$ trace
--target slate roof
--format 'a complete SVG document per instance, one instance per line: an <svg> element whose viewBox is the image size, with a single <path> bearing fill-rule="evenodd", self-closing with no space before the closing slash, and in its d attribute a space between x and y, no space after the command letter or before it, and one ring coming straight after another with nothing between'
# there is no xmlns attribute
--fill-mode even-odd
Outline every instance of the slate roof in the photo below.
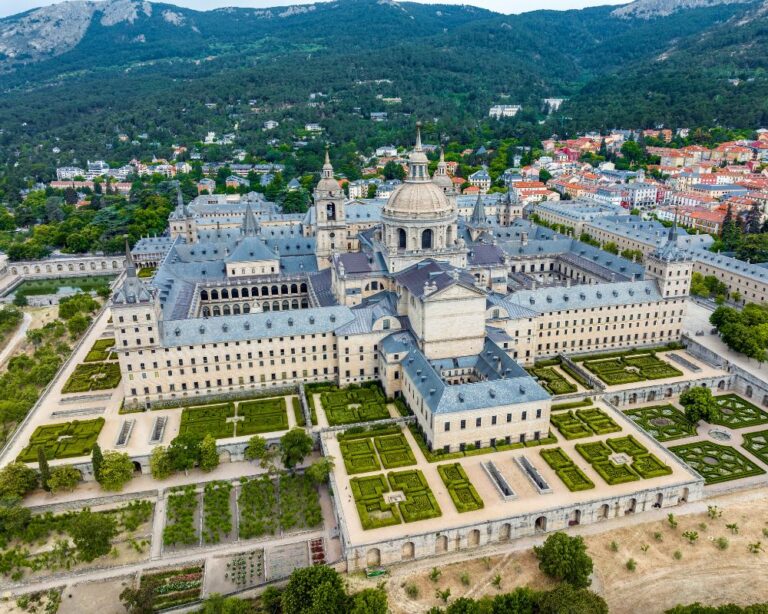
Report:
<svg viewBox="0 0 768 614"><path fill-rule="evenodd" d="M401 271L394 275L395 280L407 289L412 295L420 298L424 298L424 287L427 282L436 288L435 292L440 291L455 284L460 284L466 287L475 288L475 279L469 272L454 267L447 263L428 258Z"/></svg>

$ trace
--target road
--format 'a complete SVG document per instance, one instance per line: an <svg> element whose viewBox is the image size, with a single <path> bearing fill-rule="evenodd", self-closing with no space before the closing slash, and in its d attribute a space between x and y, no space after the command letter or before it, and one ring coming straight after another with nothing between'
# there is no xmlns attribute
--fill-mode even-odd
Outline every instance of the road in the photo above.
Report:
<svg viewBox="0 0 768 614"><path fill-rule="evenodd" d="M0 353L0 366L4 365L19 344L25 337L27 331L31 323L32 319L31 315L25 311L23 314L23 319L21 325L14 334Z"/></svg>

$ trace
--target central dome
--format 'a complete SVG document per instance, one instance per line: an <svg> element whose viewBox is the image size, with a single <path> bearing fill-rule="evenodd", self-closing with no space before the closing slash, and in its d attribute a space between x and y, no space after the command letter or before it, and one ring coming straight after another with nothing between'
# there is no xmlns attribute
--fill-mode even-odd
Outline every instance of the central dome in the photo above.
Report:
<svg viewBox="0 0 768 614"><path fill-rule="evenodd" d="M450 213L451 206L443 190L431 181L417 181L413 182L406 180L402 185L398 186L389 198L384 208L384 215L399 218L413 219L441 217Z"/></svg>
<svg viewBox="0 0 768 614"><path fill-rule="evenodd" d="M452 206L443 189L432 181L428 172L428 166L429 162L422 148L420 130L418 130L415 147L409 156L408 165L408 174L402 185L398 186L390 196L383 210L383 216L403 220L433 219L446 217L452 214Z"/></svg>

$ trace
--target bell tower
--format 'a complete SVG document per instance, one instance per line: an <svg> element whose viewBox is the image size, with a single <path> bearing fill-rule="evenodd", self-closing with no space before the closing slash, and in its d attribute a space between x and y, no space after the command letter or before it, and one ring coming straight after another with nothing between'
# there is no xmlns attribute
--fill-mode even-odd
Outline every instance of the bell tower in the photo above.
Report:
<svg viewBox="0 0 768 614"><path fill-rule="evenodd" d="M319 268L326 268L329 264L328 259L333 252L344 252L348 250L348 231L345 216L345 193L334 178L334 170L330 160L328 148L326 146L325 161L322 170L322 176L313 193L316 229L316 251Z"/></svg>
<svg viewBox="0 0 768 614"><path fill-rule="evenodd" d="M692 274L692 258L677 246L677 214L673 225L669 231L666 244L648 255L645 260L646 272L646 278L655 280L658 286L660 294L666 299L683 298L689 296Z"/></svg>

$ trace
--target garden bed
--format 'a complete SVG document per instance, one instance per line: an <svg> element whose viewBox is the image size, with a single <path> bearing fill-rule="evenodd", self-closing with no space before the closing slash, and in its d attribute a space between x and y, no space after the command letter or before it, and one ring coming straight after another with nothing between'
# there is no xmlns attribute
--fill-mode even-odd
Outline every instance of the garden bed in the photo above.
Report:
<svg viewBox="0 0 768 614"><path fill-rule="evenodd" d="M279 480L279 487L280 525L283 531L314 528L322 523L322 515L318 492L311 480L306 475L282 475Z"/></svg>
<svg viewBox="0 0 768 614"><path fill-rule="evenodd" d="M648 479L671 474L673 470L651 453L631 435L624 437L616 438L582 444L576 444L576 449L582 456L609 485L615 485L642 479ZM616 454L621 454L632 459L632 463L613 462L612 457Z"/></svg>
<svg viewBox="0 0 768 614"><path fill-rule="evenodd" d="M594 488L594 484L560 447L541 450L540 454L545 461L555 472L568 489L573 492L586 490Z"/></svg>
<svg viewBox="0 0 768 614"><path fill-rule="evenodd" d="M483 501L470 481L462 466L458 462L453 464L441 465L437 467L438 472L445 485L452 500L458 512L462 513L482 509L484 505Z"/></svg>
<svg viewBox="0 0 768 614"><path fill-rule="evenodd" d="M575 439L621 431L621 427L609 416L603 410L596 408L587 409L551 414L550 421L567 440Z"/></svg>
<svg viewBox="0 0 768 614"><path fill-rule="evenodd" d="M268 534L274 535L279 526L279 516L276 493L276 486L273 480L267 476L249 479L241 477L240 493L238 498L239 518L239 535L241 539L249 539Z"/></svg>
<svg viewBox="0 0 768 614"><path fill-rule="evenodd" d="M35 462L39 459L37 449L42 447L48 460L59 458L70 458L81 457L89 455L105 423L104 418L100 417L95 419L81 421L75 420L63 423L43 425L36 428L31 437L29 445L22 451L17 460L24 462Z"/></svg>
<svg viewBox="0 0 768 614"><path fill-rule="evenodd" d="M383 393L378 385L369 385L371 386L357 387L352 386L344 389L332 388L321 393L320 400L328 422L332 426L350 424L391 418Z"/></svg>
<svg viewBox="0 0 768 614"><path fill-rule="evenodd" d="M194 545L199 543L199 537L197 533L198 506L199 498L194 485L171 488L167 501L166 524L163 530L163 542L165 546L187 545Z"/></svg>
<svg viewBox="0 0 768 614"><path fill-rule="evenodd" d="M198 435L202 437L209 434L216 438L229 438L235 435L235 424L227 419L234 416L234 403L183 408L179 431L179 435L190 434Z"/></svg>
<svg viewBox="0 0 768 614"><path fill-rule="evenodd" d="M652 353L619 356L611 358L603 358L583 361L584 366L606 384L610 386L650 380L656 380L682 376L683 372L673 367L668 363L658 358Z"/></svg>
<svg viewBox="0 0 768 614"><path fill-rule="evenodd" d="M233 538L234 533L232 523L232 483L225 481L213 481L205 484L203 498L203 538L206 543L218 543L223 539Z"/></svg>
<svg viewBox="0 0 768 614"><path fill-rule="evenodd" d="M115 353L111 351L115 344L115 339L99 339L94 344L84 359L84 362L102 362L108 360L114 360L117 358Z"/></svg>
<svg viewBox="0 0 768 614"><path fill-rule="evenodd" d="M102 390L115 389L120 382L121 376L119 363L115 362L99 362L97 363L87 363L77 365L75 369L63 387L62 392L66 394Z"/></svg>
<svg viewBox="0 0 768 614"><path fill-rule="evenodd" d="M150 580L154 580L159 582L155 591L154 609L156 611L194 602L201 599L203 576L203 565L193 566L142 574L140 584L144 584Z"/></svg>
<svg viewBox="0 0 768 614"><path fill-rule="evenodd" d="M696 435L696 427L688 421L683 413L671 404L657 406L631 409L623 413L658 441L662 442Z"/></svg>
<svg viewBox="0 0 768 614"><path fill-rule="evenodd" d="M687 464L704 477L706 484L714 484L763 474L765 471L757 465L729 446L721 445L706 441L701 441L668 448L669 450L678 456Z"/></svg>
<svg viewBox="0 0 768 614"><path fill-rule="evenodd" d="M553 395L559 395L572 393L577 391L577 386L569 381L559 372L552 366L537 366L527 369L530 374L535 377L544 388Z"/></svg>
<svg viewBox="0 0 768 614"><path fill-rule="evenodd" d="M285 396L284 397L239 402L237 408L237 416L244 419L237 422L236 432L238 436L259 434L261 433L283 431L288 429L288 419Z"/></svg>
<svg viewBox="0 0 768 614"><path fill-rule="evenodd" d="M755 426L768 423L768 414L753 404L734 394L727 394L714 397L719 407L719 415L713 421L713 423L735 429Z"/></svg>
<svg viewBox="0 0 768 614"><path fill-rule="evenodd" d="M766 430L745 434L743 438L743 447L752 454L763 461L764 463L768 464L768 430Z"/></svg>

